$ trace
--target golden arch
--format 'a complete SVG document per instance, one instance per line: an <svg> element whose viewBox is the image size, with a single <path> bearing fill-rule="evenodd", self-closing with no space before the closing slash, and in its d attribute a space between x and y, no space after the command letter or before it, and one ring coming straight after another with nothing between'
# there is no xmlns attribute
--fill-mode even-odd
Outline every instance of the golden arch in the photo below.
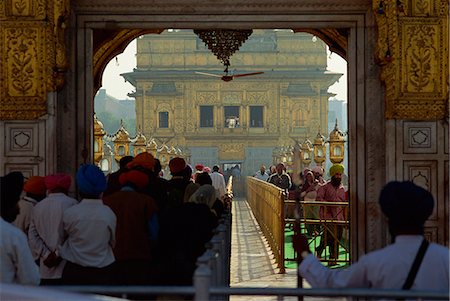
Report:
<svg viewBox="0 0 450 301"><path fill-rule="evenodd" d="M145 34L159 34L165 30L163 29L134 29L112 30L96 29L93 33L93 52L93 67L94 91L97 91L101 86L101 80L104 69L111 59L122 52L133 39ZM323 40L329 47L331 51L336 53L345 59L347 59L347 47L348 31L345 29L336 29L332 28L328 29L318 29L301 28L292 30L295 32L306 32L316 36Z"/></svg>

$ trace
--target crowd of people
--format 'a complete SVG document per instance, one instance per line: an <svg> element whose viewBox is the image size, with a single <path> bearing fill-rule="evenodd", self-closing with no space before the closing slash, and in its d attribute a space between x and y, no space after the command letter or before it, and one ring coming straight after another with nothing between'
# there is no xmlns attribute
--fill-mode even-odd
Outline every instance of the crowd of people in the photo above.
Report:
<svg viewBox="0 0 450 301"><path fill-rule="evenodd" d="M279 163L269 168L270 174L266 172L265 166L261 165L260 170L256 172L255 177L261 180L266 181L284 190L287 199L294 200L299 200L309 202L344 202L348 201L348 194L342 183L344 172L344 166L341 164L333 164L329 171L330 178L329 182L324 179L324 171L321 166L307 167L299 174L300 181L296 185L292 180L292 175L287 172L284 163ZM320 242L315 251L320 258L324 250L328 247L330 257L328 261L330 265L335 265L338 259L339 241L341 240L343 232L343 226L339 225L335 225L332 227L323 228L319 225L306 223L305 226L306 232L309 237L321 237ZM287 203L284 210L286 218L298 218L301 216L306 219L325 220L336 220L341 221L345 220L344 211L343 207L337 206L304 206L304 211L297 205L293 212L289 212Z"/></svg>
<svg viewBox="0 0 450 301"><path fill-rule="evenodd" d="M211 171L200 165L193 171L183 158L175 157L168 163L173 178L167 180L160 177L161 165L151 154L144 152L135 157L127 156L120 159L120 169L106 177L96 165L84 164L77 171L75 181L78 190L79 200L68 195L73 183L71 175L61 173L44 176L35 176L25 179L21 172L12 172L1 178L1 233L0 240L1 266L0 281L7 283L54 285L191 285L197 259L205 250L205 244L210 240L222 214L227 210L225 181L218 166L214 166Z"/></svg>

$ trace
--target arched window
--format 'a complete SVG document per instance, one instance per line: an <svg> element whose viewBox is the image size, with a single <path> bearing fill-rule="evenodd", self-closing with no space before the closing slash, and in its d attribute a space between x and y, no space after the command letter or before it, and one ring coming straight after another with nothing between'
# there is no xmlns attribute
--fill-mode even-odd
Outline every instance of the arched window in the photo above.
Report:
<svg viewBox="0 0 450 301"><path fill-rule="evenodd" d="M301 109L298 109L293 112L293 126L296 127L304 127L305 125L306 116L306 112L305 111Z"/></svg>
<svg viewBox="0 0 450 301"><path fill-rule="evenodd" d="M159 128L168 128L169 126L169 112L165 111L161 112L159 112Z"/></svg>

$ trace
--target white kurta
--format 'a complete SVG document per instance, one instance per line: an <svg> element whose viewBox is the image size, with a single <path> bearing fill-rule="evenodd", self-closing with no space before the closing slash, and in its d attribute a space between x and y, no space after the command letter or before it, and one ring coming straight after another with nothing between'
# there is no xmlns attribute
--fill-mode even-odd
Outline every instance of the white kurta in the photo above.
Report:
<svg viewBox="0 0 450 301"><path fill-rule="evenodd" d="M27 238L21 230L0 218L0 282L5 283L14 283L32 285L38 285L40 281L40 277L37 266L35 263L28 245Z"/></svg>
<svg viewBox="0 0 450 301"><path fill-rule="evenodd" d="M79 204L66 210L63 220L64 228L67 238L60 250L61 257L73 263L87 267L94 267L101 268L107 266L115 261L112 249L115 243L116 217L114 213L108 206L104 205L102 200L98 199L83 199Z"/></svg>
<svg viewBox="0 0 450 301"><path fill-rule="evenodd" d="M389 245L382 249L367 254L361 257L359 261L353 264L347 269L330 269L322 265L314 255L308 255L299 266L299 274L308 281L313 288L367 288L400 289L405 281L412 265L423 238L422 236L412 235L403 235L396 237L394 244ZM416 290L449 290L449 263L450 249L437 244L430 243L411 289Z"/></svg>
<svg viewBox="0 0 450 301"><path fill-rule="evenodd" d="M28 234L28 239L32 252L35 257L40 259L40 268L41 278L46 279L57 279L61 278L65 262L61 262L58 266L51 268L46 267L43 262L50 253L56 250L63 243L64 235L62 220L64 211L68 208L76 204L76 200L62 193L50 193L47 197L35 205L32 211L32 218Z"/></svg>
<svg viewBox="0 0 450 301"><path fill-rule="evenodd" d="M216 193L216 198L221 199L225 194L226 190L226 186L225 181L223 175L218 172L212 172L210 175L212 181L212 185L215 189Z"/></svg>
<svg viewBox="0 0 450 301"><path fill-rule="evenodd" d="M18 204L20 209L20 213L19 214L14 221L13 224L27 234L28 232L29 227L31 219L32 211L34 207L37 203L37 201L32 198L25 196L18 202Z"/></svg>

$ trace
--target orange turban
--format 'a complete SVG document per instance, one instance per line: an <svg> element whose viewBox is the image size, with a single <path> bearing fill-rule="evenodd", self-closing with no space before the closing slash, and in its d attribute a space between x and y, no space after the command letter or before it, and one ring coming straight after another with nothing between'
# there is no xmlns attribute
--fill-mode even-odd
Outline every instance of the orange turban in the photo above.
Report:
<svg viewBox="0 0 450 301"><path fill-rule="evenodd" d="M44 177L38 176L31 176L26 182L23 189L25 192L30 193L36 195L45 195L46 193L46 186Z"/></svg>
<svg viewBox="0 0 450 301"><path fill-rule="evenodd" d="M149 179L148 175L141 171L135 170L130 170L132 171L125 172L120 175L119 179L120 185L124 185L128 183L134 184L138 189L142 189L146 187L149 183Z"/></svg>
<svg viewBox="0 0 450 301"><path fill-rule="evenodd" d="M169 161L169 167L170 171L172 174L177 173L179 173L185 169L186 165L186 163L184 159L179 157L175 157Z"/></svg>
<svg viewBox="0 0 450 301"><path fill-rule="evenodd" d="M140 166L147 169L152 170L154 170L153 169L155 165L155 160L152 154L151 154L147 152L143 152L143 153L138 154L131 162L127 164L127 168L131 169L132 168L136 166Z"/></svg>
<svg viewBox="0 0 450 301"><path fill-rule="evenodd" d="M45 179L45 184L47 189L51 191L58 189L68 190L71 184L71 176L67 174L59 173L60 174L55 174L46 176Z"/></svg>

